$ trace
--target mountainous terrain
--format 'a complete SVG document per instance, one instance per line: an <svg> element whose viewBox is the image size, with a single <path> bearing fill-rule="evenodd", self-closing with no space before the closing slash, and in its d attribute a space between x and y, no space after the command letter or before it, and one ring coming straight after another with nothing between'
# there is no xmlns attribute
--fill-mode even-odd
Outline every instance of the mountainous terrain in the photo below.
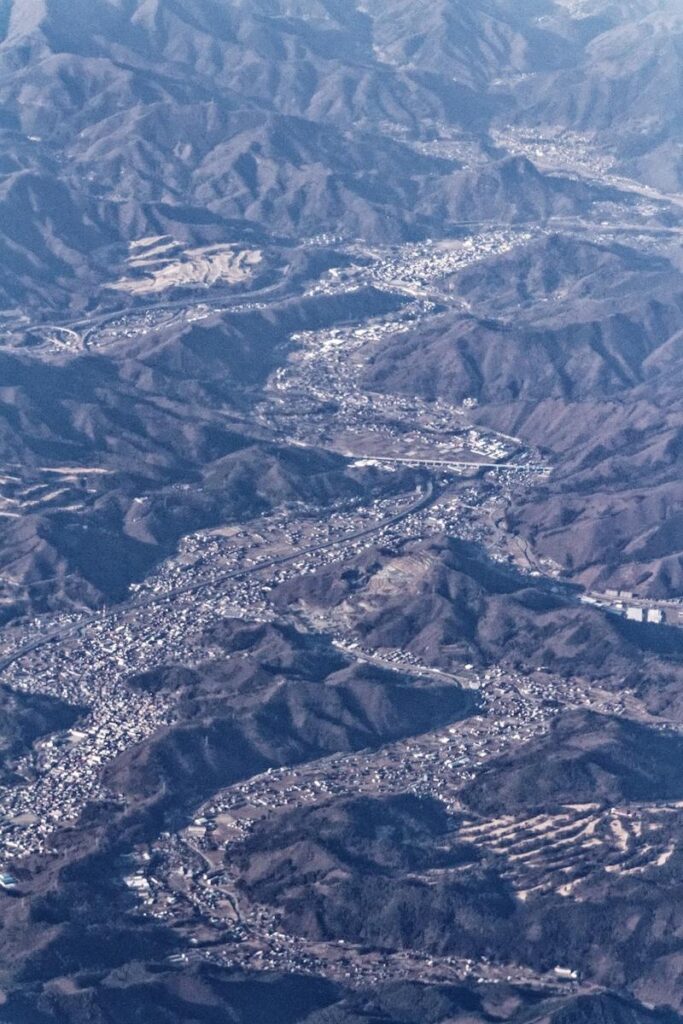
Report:
<svg viewBox="0 0 683 1024"><path fill-rule="evenodd" d="M683 10L676 0L13 0L0 2L0 1022L24 1024L682 1024L681 909L683 662L683 259Z"/></svg>

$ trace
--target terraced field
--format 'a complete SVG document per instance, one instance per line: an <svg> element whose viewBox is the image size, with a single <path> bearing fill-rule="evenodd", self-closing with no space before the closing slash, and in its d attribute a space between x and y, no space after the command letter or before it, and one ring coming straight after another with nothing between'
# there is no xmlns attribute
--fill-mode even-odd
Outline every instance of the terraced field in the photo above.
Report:
<svg viewBox="0 0 683 1024"><path fill-rule="evenodd" d="M524 900L532 893L555 892L562 896L580 898L581 885L604 872L620 875L641 875L665 866L675 851L675 833L680 823L683 804L675 802L606 808L594 803L566 805L559 814L541 814L525 818L508 815L483 821L479 818L467 818L460 829L460 837L499 857L506 862L501 872Z"/></svg>

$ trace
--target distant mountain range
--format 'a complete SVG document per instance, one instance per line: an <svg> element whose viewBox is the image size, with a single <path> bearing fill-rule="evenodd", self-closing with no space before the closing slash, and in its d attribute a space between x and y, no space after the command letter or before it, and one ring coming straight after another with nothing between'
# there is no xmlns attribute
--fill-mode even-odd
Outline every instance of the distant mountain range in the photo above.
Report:
<svg viewBox="0 0 683 1024"><path fill-rule="evenodd" d="M0 100L4 179L0 216L5 304L53 308L83 307L120 260L130 239L168 231L193 242L240 237L250 226L290 237L329 231L383 240L444 234L456 220L548 218L600 200L599 194L561 178L544 179L527 164L504 162L463 167L460 160L417 153L408 136L427 141L443 132L466 133L486 148L489 132L505 124L596 132L619 168L661 188L678 189L682 180L676 149L681 117L676 103L667 104L663 121L661 97L679 92L681 20L673 5L578 4L492 2L469 7L442 1L425 10L396 0L375 1L362 10L338 4L299 5L275 0L225 4L202 0L183 3L7 1L2 23Z"/></svg>

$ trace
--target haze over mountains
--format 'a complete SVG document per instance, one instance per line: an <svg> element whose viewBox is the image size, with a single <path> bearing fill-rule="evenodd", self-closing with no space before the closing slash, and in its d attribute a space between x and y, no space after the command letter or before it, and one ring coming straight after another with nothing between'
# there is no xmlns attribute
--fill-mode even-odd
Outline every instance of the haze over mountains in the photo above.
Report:
<svg viewBox="0 0 683 1024"><path fill-rule="evenodd" d="M683 8L677 0L0 0L0 953L0 1020L13 1024L223 1024L680 1024L683 1014L680 869L683 612L682 380L683 298Z"/></svg>
<svg viewBox="0 0 683 1024"><path fill-rule="evenodd" d="M379 3L362 10L338 4L236 3L67 3L6 3L2 44L3 228L6 301L46 298L56 307L107 300L92 291L123 258L128 240L166 231L185 241L203 242L243 237L249 226L288 237L331 231L382 241L449 233L458 220L542 218L606 199L617 190L535 175L530 165L509 164L488 133L509 123L601 132L601 145L613 156L616 170L637 168L642 180L661 186L655 168L666 164L666 188L678 189L681 179L675 159L657 157L679 127L677 105L660 103L678 90L680 14L672 3L653 14L651 6L599 4L592 10L556 4L481 4L471 11L450 3L433 4L428 12L409 4ZM444 132L471 133L472 148L487 161L416 154L403 133L428 142Z"/></svg>

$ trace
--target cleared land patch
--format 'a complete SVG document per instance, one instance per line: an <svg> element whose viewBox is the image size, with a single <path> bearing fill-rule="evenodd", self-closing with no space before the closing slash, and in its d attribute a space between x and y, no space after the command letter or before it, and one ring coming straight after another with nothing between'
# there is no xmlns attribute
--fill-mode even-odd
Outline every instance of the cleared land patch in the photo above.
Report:
<svg viewBox="0 0 683 1024"><path fill-rule="evenodd" d="M130 254L127 262L128 274L111 285L112 289L136 295L147 295L156 294L175 288L201 285L210 286L218 283L241 284L251 279L257 266L262 262L263 256L260 250L241 249L232 245L221 244L187 249L168 235L137 240L130 245Z"/></svg>
<svg viewBox="0 0 683 1024"><path fill-rule="evenodd" d="M566 805L560 813L517 819L506 816L485 821L475 819L464 822L460 829L461 839L471 842L504 859L507 865L501 871L524 900L532 892L554 891L563 896L573 895L579 884L604 869L608 874L629 875L663 867L675 852L676 844L666 821L678 816L676 805L657 805L653 804L601 809L593 805Z"/></svg>

